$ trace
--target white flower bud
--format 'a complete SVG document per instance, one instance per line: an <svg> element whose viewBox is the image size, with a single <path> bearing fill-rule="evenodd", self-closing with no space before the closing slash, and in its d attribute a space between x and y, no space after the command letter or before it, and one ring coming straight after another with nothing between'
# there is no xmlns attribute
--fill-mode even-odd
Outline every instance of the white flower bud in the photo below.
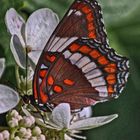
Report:
<svg viewBox="0 0 140 140"><path fill-rule="evenodd" d="M15 110L12 110L10 114L11 116L12 117L16 117L20 114Z"/></svg>
<svg viewBox="0 0 140 140"><path fill-rule="evenodd" d="M41 129L37 126L33 128L32 133L34 136L39 136L41 133Z"/></svg>
<svg viewBox="0 0 140 140"><path fill-rule="evenodd" d="M1 132L0 135L0 140L4 140L3 134Z"/></svg>
<svg viewBox="0 0 140 140"><path fill-rule="evenodd" d="M24 138L28 139L32 136L31 131L30 129L27 129L26 134L24 137Z"/></svg>
<svg viewBox="0 0 140 140"><path fill-rule="evenodd" d="M37 140L46 140L46 139L45 135L41 134L42 135L38 136Z"/></svg>
<svg viewBox="0 0 140 140"><path fill-rule="evenodd" d="M31 127L33 124L32 119L31 121L30 117L24 116L22 120L20 121L20 125L26 127Z"/></svg>
<svg viewBox="0 0 140 140"><path fill-rule="evenodd" d="M19 129L19 135L20 137L24 137L26 134L26 130L27 132L26 128L22 127Z"/></svg>
<svg viewBox="0 0 140 140"><path fill-rule="evenodd" d="M17 118L16 119L19 121L23 119L24 118L20 115L19 115L15 117Z"/></svg>
<svg viewBox="0 0 140 140"><path fill-rule="evenodd" d="M7 140L7 138L8 140L10 135L9 131L6 130L2 131L3 137L3 138Z"/></svg>
<svg viewBox="0 0 140 140"><path fill-rule="evenodd" d="M31 119L32 124L36 123L35 122L35 118L33 116L29 116L30 121Z"/></svg>
<svg viewBox="0 0 140 140"><path fill-rule="evenodd" d="M11 128L19 126L18 125L18 120L14 118L11 118L13 119L9 121L8 124Z"/></svg>

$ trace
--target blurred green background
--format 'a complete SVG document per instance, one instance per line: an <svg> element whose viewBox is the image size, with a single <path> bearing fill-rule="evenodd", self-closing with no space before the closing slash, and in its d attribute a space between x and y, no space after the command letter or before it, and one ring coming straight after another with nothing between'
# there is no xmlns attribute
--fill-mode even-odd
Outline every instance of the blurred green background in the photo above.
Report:
<svg viewBox="0 0 140 140"><path fill-rule="evenodd" d="M103 8L104 17L109 39L110 41L110 46L116 50L120 54L127 56L130 60L130 76L126 87L119 99L108 102L101 104L96 105L93 109L93 116L107 115L115 113L119 113L119 118L109 124L102 127L84 132L83 134L86 135L88 140L140 140L140 71L139 73L140 65L140 0L131 1L133 0L98 0ZM2 79L1 82L6 82L5 78L6 79L11 79L14 83L14 66L15 62L9 48L10 37L5 26L4 22L4 18L7 8L14 7L25 19L35 10L44 7L48 7L54 10L58 14L61 19L73 0L0 0L0 57L6 57L6 70Z"/></svg>

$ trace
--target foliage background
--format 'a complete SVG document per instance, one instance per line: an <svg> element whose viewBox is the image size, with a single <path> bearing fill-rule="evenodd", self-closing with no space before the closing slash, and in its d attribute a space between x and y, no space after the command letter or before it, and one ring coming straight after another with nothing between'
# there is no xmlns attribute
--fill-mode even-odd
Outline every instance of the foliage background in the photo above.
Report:
<svg viewBox="0 0 140 140"><path fill-rule="evenodd" d="M96 105L93 109L94 116L106 115L115 113L119 113L119 118L107 125L93 130L87 131L83 133L88 137L88 140L125 140L123 139L131 140L140 139L140 135L139 131L140 125L140 74L139 70L140 68L140 9L140 0L131 1L133 0L98 0L103 8L105 23L107 29L108 35L110 42L110 46L116 50L119 53L126 56L130 59L130 75L127 86L123 92L119 99L108 102L101 104ZM6 70L1 80L1 84L2 83L10 84L6 81L9 81L15 84L14 72L14 68L15 63L12 55L9 48L10 37L7 31L4 23L4 19L5 13L8 8L13 7L26 19L34 10L44 7L48 7L54 10L58 14L61 19L67 9L73 0L0 0L0 57L6 57ZM0 117L0 124L4 123Z"/></svg>

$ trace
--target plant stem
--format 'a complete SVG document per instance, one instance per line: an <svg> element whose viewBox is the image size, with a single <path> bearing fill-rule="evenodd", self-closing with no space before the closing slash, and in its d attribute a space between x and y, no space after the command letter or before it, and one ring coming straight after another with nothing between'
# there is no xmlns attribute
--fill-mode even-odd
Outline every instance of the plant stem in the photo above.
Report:
<svg viewBox="0 0 140 140"><path fill-rule="evenodd" d="M13 140L15 137L15 133L16 133L18 128L13 128L11 131L10 139Z"/></svg>
<svg viewBox="0 0 140 140"><path fill-rule="evenodd" d="M60 136L61 140L65 140L64 136L64 132L62 132L64 131L60 132Z"/></svg>
<svg viewBox="0 0 140 140"><path fill-rule="evenodd" d="M18 89L21 89L20 85L20 81L19 70L19 66L17 64L15 67L15 72L17 84Z"/></svg>

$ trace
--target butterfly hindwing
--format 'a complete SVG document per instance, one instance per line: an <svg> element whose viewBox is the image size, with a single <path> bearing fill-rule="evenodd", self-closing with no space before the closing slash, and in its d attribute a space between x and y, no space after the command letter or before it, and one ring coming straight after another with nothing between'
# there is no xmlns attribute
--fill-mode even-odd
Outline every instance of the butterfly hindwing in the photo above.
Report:
<svg viewBox="0 0 140 140"><path fill-rule="evenodd" d="M56 105L62 102L66 102L70 103L72 109L76 109L95 104L98 102L102 102L117 97L123 88L126 82L128 74L128 62L127 58L119 56L120 55L115 54L113 49L107 48L105 54L105 46L99 43L92 39L85 39L81 38L73 42L62 52L57 54L55 53L51 53L47 52L46 57L49 62L49 57L53 57L58 56L54 60L53 64L49 69L49 74L44 75L45 83L43 87L40 83L41 89L39 90L40 96L44 93L40 92L45 88L44 95L48 96L48 100L46 99L45 101L41 100L41 103L45 103L47 102L51 104ZM80 103L78 103L76 99L79 99ZM43 66L47 62L44 62ZM39 71L42 72L42 69ZM101 50L104 49L104 51Z"/></svg>

